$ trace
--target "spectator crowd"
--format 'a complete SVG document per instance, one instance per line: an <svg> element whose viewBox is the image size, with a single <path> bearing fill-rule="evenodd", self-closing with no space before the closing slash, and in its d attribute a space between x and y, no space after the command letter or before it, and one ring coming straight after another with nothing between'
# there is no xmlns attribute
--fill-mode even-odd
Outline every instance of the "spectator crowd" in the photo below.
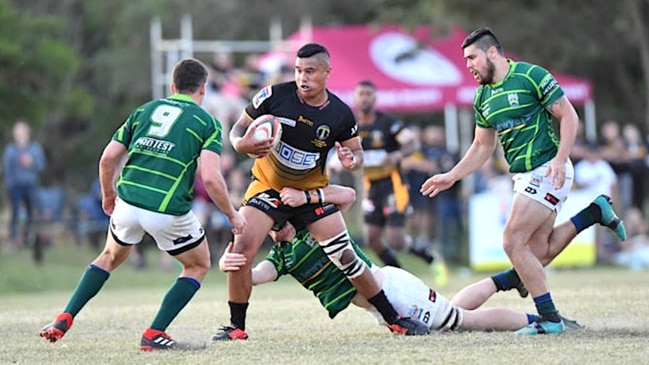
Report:
<svg viewBox="0 0 649 365"><path fill-rule="evenodd" d="M583 124L571 155L575 168L575 180L573 188L595 196L604 193L611 196L617 211L623 213L630 239L622 243L603 229L596 232L597 263L623 265L633 269L649 268L649 237L647 233L647 181L649 177L649 136L635 124L619 122L611 119L601 124L597 141L586 140ZM432 199L422 196L418 191L423 181L434 174L447 171L460 160L460 151L451 151L446 146L444 125L438 121L411 123L404 117L407 126L414 131L420 142L420 148L400 163L410 189L410 205L407 216L406 233L415 245L429 247L452 265L462 265L467 263L467 230L466 223L468 200L471 195L491 191L510 179L500 148L483 168L468 179ZM262 55L251 54L244 57L238 67L232 54L216 53L209 64L209 81L203 107L220 121L223 127L222 169L230 190L232 202L238 206L249 177L252 160L235 153L229 143L227 134L247 103L260 88L269 84L293 79L293 69L288 65L280 65L269 71L261 65ZM13 143L7 142L4 160L5 185L13 207L7 236L2 250L17 249L19 240L29 234L17 228L23 208L31 219L34 203L31 199L37 179L29 180L31 188L22 188L11 179L23 176L7 169L19 169L21 165L10 161L20 161ZM218 257L231 236L227 220L203 192L197 178L194 210L210 236L212 257ZM101 203L97 199L96 182L89 194L80 198L75 208L84 220L98 221L102 227L106 227L107 218L101 211ZM31 141L34 157L30 159L34 174L42 170L46 158L37 154L41 147ZM360 176L351 175L345 176L333 176L333 181L356 185ZM17 134L30 132L25 121L19 121ZM352 209L346 216L350 222L359 222ZM96 238L91 238L92 249L101 249L95 244ZM29 218L25 229L29 229ZM100 238L105 232L101 228Z"/></svg>

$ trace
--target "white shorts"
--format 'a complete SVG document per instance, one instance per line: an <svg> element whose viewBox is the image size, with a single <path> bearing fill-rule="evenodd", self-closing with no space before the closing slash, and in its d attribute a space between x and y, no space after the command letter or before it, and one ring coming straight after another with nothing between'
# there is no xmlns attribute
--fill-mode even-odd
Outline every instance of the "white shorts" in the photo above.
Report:
<svg viewBox="0 0 649 365"><path fill-rule="evenodd" d="M176 216L149 211L129 204L118 198L111 218L110 229L112 235L119 244L132 245L140 243L145 233L151 235L160 249L174 255L182 252L189 248L197 245L203 240L205 233L200 223L191 211L181 216Z"/></svg>
<svg viewBox="0 0 649 365"><path fill-rule="evenodd" d="M450 301L430 288L420 279L405 270L388 266L380 268L383 275L383 282L382 287L389 301L402 317L408 317L427 326L434 331L458 330L462 323L462 311L450 303ZM371 307L370 311L379 324L385 324L381 315L375 308Z"/></svg>
<svg viewBox="0 0 649 365"><path fill-rule="evenodd" d="M566 162L565 171L565 183L561 189L555 189L551 181L549 176L544 176L548 166L549 161L529 172L515 174L512 178L514 182L514 191L539 202L550 209L558 213L566 199L570 191L574 181L574 169L570 159Z"/></svg>

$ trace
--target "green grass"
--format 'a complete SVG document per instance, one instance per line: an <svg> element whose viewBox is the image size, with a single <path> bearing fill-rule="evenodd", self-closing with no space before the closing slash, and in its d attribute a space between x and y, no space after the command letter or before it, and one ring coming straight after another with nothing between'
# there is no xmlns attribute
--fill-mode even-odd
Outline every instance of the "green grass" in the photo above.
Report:
<svg viewBox="0 0 649 365"><path fill-rule="evenodd" d="M438 334L422 337L395 336L375 324L373 318L358 308L350 308L331 321L312 295L288 278L254 289L248 316L248 330L251 340L223 343L210 343L209 338L228 318L225 275L214 270L207 277L201 290L167 330L177 340L206 346L199 350L143 353L138 350L139 338L152 319L164 293L178 272L153 268L139 272L126 265L115 272L104 288L76 318L74 326L60 342L51 344L38 337L38 330L52 319L64 306L84 267L94 254L88 250L71 247L62 247L47 252L45 265L37 267L30 263L28 255L21 252L0 256L0 315L3 338L0 342L0 364L340 364L523 364L645 364L649 356L649 273L610 268L549 271L548 277L556 303L564 315L575 318L588 327L584 330L568 332L558 336L518 337L510 333L487 333L471 332ZM522 300L514 292L497 294L488 304L506 306L529 312L534 310L530 299ZM486 275L456 272L451 277L448 286L439 290L447 297L458 291L461 287ZM422 264L407 261L425 282L433 284L433 278ZM150 250L149 259L152 266L159 254ZM16 290L16 283L30 290Z"/></svg>

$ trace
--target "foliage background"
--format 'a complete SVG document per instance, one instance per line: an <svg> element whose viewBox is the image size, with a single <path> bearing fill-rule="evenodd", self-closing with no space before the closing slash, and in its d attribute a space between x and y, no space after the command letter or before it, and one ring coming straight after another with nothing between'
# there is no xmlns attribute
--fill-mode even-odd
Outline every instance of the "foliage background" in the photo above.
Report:
<svg viewBox="0 0 649 365"><path fill-rule="evenodd" d="M270 19L280 18L285 37L298 29L301 17L308 14L315 25L399 23L408 28L430 22L442 32L453 24L470 30L487 24L499 35L507 50L527 61L541 64L550 69L590 79L594 84L598 124L612 117L624 123L636 123L645 134L649 125L647 110L649 67L649 0L577 0L568 2L556 0L511 2L503 0L373 0L310 2L295 0L142 0L138 1L40 0L0 0L0 110L0 141L9 141L11 124L16 118L25 117L38 127L34 137L44 143L50 163L43 182L84 191L95 176L98 155L113 131L133 107L151 98L149 26L152 17L161 17L165 39L178 37L180 15L192 14L194 38L205 40L267 40Z"/></svg>

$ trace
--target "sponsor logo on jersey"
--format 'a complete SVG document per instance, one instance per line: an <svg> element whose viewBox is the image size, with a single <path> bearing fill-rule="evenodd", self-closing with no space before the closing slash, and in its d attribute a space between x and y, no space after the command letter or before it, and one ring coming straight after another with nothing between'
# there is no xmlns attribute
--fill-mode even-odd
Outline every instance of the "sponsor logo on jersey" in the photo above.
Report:
<svg viewBox="0 0 649 365"><path fill-rule="evenodd" d="M516 93L509 93L508 96L508 102L510 106L517 106L519 105L519 101L518 94Z"/></svg>
<svg viewBox="0 0 649 365"><path fill-rule="evenodd" d="M512 119L507 120L500 123L499 123L495 126L497 131L502 134L503 133L509 131L510 129L519 128L522 126L526 125L532 117L532 115L527 115L525 116L520 118Z"/></svg>
<svg viewBox="0 0 649 365"><path fill-rule="evenodd" d="M306 118L301 115L300 114L297 121L305 124L309 126L313 127L314 125L313 121L310 121L310 120Z"/></svg>
<svg viewBox="0 0 649 365"><path fill-rule="evenodd" d="M311 144L318 148L324 148L327 146L327 142L325 141L320 140L316 139L312 139L311 142Z"/></svg>
<svg viewBox="0 0 649 365"><path fill-rule="evenodd" d="M544 198L544 199L553 205L557 205L559 203L559 199L555 196L547 192Z"/></svg>
<svg viewBox="0 0 649 365"><path fill-rule="evenodd" d="M270 86L266 86L260 90L256 93L252 100L252 104L255 109L259 109L258 108L264 101L272 96L272 87Z"/></svg>
<svg viewBox="0 0 649 365"><path fill-rule="evenodd" d="M176 145L172 142L161 140L149 137L139 137L135 142L133 148L142 151L147 151L160 154L166 154L170 152Z"/></svg>
<svg viewBox="0 0 649 365"><path fill-rule="evenodd" d="M549 94L557 88L559 87L559 85L555 78L551 75L549 74L544 77L539 86L539 88L543 97L547 96Z"/></svg>
<svg viewBox="0 0 649 365"><path fill-rule="evenodd" d="M297 123L295 120L289 118L281 117L275 117L284 125L286 125L291 127L295 127Z"/></svg>
<svg viewBox="0 0 649 365"><path fill-rule="evenodd" d="M329 136L331 132L330 127L327 125L322 125L317 128L315 133L316 137L316 138L311 140L311 144L312 144L318 148L325 148L327 145L326 140Z"/></svg>
<svg viewBox="0 0 649 365"><path fill-rule="evenodd" d="M331 132L330 126L326 125L320 125L316 130L316 137L317 139L322 141L326 140L329 136Z"/></svg>
<svg viewBox="0 0 649 365"><path fill-rule="evenodd" d="M325 267L331 264L331 262L328 257L324 256L315 261L311 263L312 266L301 274L299 280L301 282L305 282L312 279L316 278ZM287 264L287 269L293 267L293 262L289 267Z"/></svg>
<svg viewBox="0 0 649 365"><path fill-rule="evenodd" d="M287 144L283 141L280 141L275 151L273 152L282 165L295 170L306 170L315 168L319 157L318 153L309 152L301 150Z"/></svg>

